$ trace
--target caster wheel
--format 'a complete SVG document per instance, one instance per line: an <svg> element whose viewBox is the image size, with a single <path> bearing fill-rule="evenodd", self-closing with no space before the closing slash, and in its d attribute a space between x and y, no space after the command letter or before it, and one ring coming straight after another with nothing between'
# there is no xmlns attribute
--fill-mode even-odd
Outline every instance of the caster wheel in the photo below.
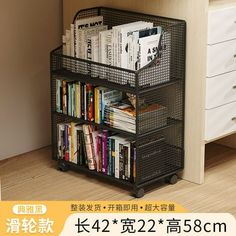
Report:
<svg viewBox="0 0 236 236"><path fill-rule="evenodd" d="M63 163L59 163L58 166L58 170L62 171L63 172L67 172L69 170L69 166L67 164Z"/></svg>
<svg viewBox="0 0 236 236"><path fill-rule="evenodd" d="M177 183L178 179L178 176L175 174L173 175L169 177L168 176L167 182L173 185Z"/></svg>
<svg viewBox="0 0 236 236"><path fill-rule="evenodd" d="M143 197L145 193L143 188L139 188L141 189L136 189L134 192L135 197L138 198L142 198Z"/></svg>

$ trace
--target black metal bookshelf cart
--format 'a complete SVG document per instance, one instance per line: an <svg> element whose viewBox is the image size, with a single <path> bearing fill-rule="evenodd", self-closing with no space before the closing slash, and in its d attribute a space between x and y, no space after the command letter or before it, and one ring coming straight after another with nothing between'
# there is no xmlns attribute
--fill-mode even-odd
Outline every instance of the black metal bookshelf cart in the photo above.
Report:
<svg viewBox="0 0 236 236"><path fill-rule="evenodd" d="M79 11L75 16L74 20L81 18L102 15L104 18L104 23L110 28L114 26L141 20L146 21L153 22L155 26L162 26L163 30L161 43L157 57L146 66L137 71L133 71L72 57L66 56L62 54L62 47L57 48L51 52L51 108L53 159L57 160L59 169L65 171L72 169L85 174L108 180L113 184L120 184L129 187L136 197L144 197L144 188L153 184L161 179L166 179L169 183L174 184L177 182L177 173L184 169L184 126L185 62L186 26L185 21L133 12L101 7L97 7ZM99 172L89 170L86 166L80 166L57 158L57 124L66 122L75 122L83 124L90 124L95 126L99 129L105 129L126 136L135 141L136 151L136 176L135 181L128 181L103 174ZM126 131L113 128L103 124L98 124L56 112L56 78L65 78L68 80L85 82L97 86L102 86L113 89L132 94L136 96L136 133L131 133ZM143 114L140 108L143 101L150 104L155 103L162 104L167 110L160 112L150 112ZM97 71L99 75L103 74L102 78L87 73L87 69L88 65L93 67L93 70Z"/></svg>

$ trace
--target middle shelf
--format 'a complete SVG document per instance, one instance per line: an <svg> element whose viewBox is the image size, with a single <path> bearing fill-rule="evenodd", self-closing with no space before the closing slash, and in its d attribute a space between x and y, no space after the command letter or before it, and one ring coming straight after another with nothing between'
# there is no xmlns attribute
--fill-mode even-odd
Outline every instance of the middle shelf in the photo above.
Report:
<svg viewBox="0 0 236 236"><path fill-rule="evenodd" d="M68 119L74 122L84 124L92 125L99 128L99 129L103 129L118 133L128 137L134 138L139 138L143 138L147 136L153 135L163 129L166 129L172 126L174 126L182 123L182 121L180 120L175 119L171 118L167 118L167 122L166 125L156 129L150 131L143 134L138 135L138 137L137 136L137 134L135 133L128 132L124 130L114 128L104 124L99 124L92 121L89 121L78 118L71 116L66 115L62 113L59 113L55 111L54 110L53 115L63 120L64 119Z"/></svg>
<svg viewBox="0 0 236 236"><path fill-rule="evenodd" d="M63 117L68 117L76 122L88 124L136 138L141 138L154 133L161 129L183 122L184 115L183 112L183 99L184 101L182 81L175 82L152 91L140 94L135 94L108 88L101 86L96 86L66 77L62 77L53 76L51 83L54 92L52 95L52 108L53 114Z"/></svg>

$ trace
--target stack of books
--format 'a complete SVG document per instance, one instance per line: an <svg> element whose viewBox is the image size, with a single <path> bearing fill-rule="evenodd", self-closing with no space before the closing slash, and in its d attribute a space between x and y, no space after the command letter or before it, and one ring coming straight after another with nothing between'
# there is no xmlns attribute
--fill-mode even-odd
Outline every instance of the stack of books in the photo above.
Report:
<svg viewBox="0 0 236 236"><path fill-rule="evenodd" d="M126 103L118 102L105 107L105 124L118 129L127 131L131 133L136 133L136 111L133 106ZM155 103L155 104L146 105L140 109L139 120L139 132L147 132L151 130L166 126L167 124L168 111L167 107L165 107Z"/></svg>
<svg viewBox="0 0 236 236"><path fill-rule="evenodd" d="M136 132L136 115L135 110L133 106L125 103L119 102L118 102L105 107L105 124L118 129L125 130L129 132L134 133Z"/></svg>
<svg viewBox="0 0 236 236"><path fill-rule="evenodd" d="M124 137L110 133L106 130L98 131L93 126L87 125L81 125L73 122L71 123L61 123L57 125L57 154L58 158L81 166L87 166L91 170L95 170L104 174L120 179L131 181L135 179L135 170L136 150L134 142Z"/></svg>

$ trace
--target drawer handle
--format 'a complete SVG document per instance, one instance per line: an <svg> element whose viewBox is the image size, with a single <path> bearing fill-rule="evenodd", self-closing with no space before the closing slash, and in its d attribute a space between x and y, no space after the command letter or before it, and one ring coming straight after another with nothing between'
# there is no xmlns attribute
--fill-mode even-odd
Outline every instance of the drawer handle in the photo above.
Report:
<svg viewBox="0 0 236 236"><path fill-rule="evenodd" d="M236 122L236 117L234 117L233 116L232 121Z"/></svg>

